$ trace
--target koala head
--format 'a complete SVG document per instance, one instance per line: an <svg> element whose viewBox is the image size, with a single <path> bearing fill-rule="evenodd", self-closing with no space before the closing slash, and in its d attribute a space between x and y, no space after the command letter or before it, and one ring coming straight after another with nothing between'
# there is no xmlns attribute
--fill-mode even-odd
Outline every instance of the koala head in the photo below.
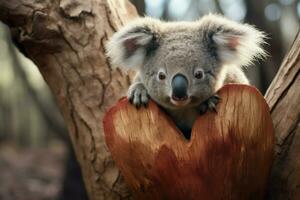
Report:
<svg viewBox="0 0 300 200"><path fill-rule="evenodd" d="M264 56L264 52L261 46L264 38L264 34L248 24L241 24L228 20L221 16L210 14L194 22L164 22L156 19L148 18L141 18L124 27L119 31L113 35L107 45L107 54L114 66L122 67L125 69L134 69L138 71L141 81L145 86L151 98L164 107L171 109L174 108L198 105L212 95L216 89L216 83L222 72L224 66L240 67L249 65L256 57Z"/></svg>

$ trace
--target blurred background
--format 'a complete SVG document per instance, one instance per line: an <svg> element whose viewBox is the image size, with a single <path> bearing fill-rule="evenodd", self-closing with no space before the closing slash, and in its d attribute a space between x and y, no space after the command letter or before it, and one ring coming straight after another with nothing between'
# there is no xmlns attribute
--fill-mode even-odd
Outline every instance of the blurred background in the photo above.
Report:
<svg viewBox="0 0 300 200"><path fill-rule="evenodd" d="M66 128L49 89L34 64L20 53L11 42L8 28L0 22L0 156L0 199L8 200L71 199L87 199L81 178L79 166L76 161L68 139ZM263 61L259 61L247 69L247 73L252 83L264 94L276 73L284 56L288 51L294 39L299 28L300 16L300 0L294 0L131 0L141 16L147 15L169 21L184 20L195 20L207 13L220 13L236 21L253 24L259 29L267 33L269 38L265 47L269 53L269 57Z"/></svg>

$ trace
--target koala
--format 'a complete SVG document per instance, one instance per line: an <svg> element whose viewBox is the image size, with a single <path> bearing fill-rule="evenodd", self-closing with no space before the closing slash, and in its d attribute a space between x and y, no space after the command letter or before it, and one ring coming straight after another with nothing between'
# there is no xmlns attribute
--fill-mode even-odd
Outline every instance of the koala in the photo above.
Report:
<svg viewBox="0 0 300 200"><path fill-rule="evenodd" d="M243 67L246 67L254 61L265 56L266 54L262 47L265 37L264 33L250 25L237 23L219 15L209 14L193 22L166 22L148 17L138 19L122 28L111 37L107 44L107 54L113 66L119 66L125 69L134 69L137 73L135 78L128 91L128 98L137 108L143 105L147 105L149 98L153 100L172 118L176 125L182 132L186 138L190 139L192 126L198 115L210 110L214 111L216 106L220 99L215 92L225 84L232 83L250 84L243 71Z"/></svg>

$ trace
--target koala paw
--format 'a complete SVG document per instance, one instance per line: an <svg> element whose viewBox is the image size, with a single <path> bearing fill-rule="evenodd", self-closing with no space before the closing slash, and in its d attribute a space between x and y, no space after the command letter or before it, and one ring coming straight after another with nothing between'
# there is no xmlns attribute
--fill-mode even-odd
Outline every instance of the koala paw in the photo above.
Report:
<svg viewBox="0 0 300 200"><path fill-rule="evenodd" d="M198 108L200 114L205 114L208 110L213 111L217 113L216 106L219 102L220 101L220 97L218 95L214 95L212 96L204 102L201 104L200 105Z"/></svg>
<svg viewBox="0 0 300 200"><path fill-rule="evenodd" d="M142 83L137 83L132 85L131 85L128 91L128 95L127 96L130 102L138 108L142 106L141 105L147 106L149 99L148 93L146 88L145 87Z"/></svg>

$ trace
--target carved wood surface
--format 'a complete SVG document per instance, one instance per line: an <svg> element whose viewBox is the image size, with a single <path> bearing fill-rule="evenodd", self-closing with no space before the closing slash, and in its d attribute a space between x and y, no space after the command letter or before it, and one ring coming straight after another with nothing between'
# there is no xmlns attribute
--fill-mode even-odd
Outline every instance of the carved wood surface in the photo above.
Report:
<svg viewBox="0 0 300 200"><path fill-rule="evenodd" d="M137 109L124 98L107 113L104 119L104 129L107 143L113 157L124 176L126 181L133 191L136 199L200 199L213 200L228 199L232 200L251 199L264 199L270 170L274 154L274 131L268 107L262 95L254 88L244 85L227 85L220 90L221 103L217 107L217 113L210 112L198 117L193 128L191 139L187 141L182 134L175 126L171 119L153 102L146 108Z"/></svg>

